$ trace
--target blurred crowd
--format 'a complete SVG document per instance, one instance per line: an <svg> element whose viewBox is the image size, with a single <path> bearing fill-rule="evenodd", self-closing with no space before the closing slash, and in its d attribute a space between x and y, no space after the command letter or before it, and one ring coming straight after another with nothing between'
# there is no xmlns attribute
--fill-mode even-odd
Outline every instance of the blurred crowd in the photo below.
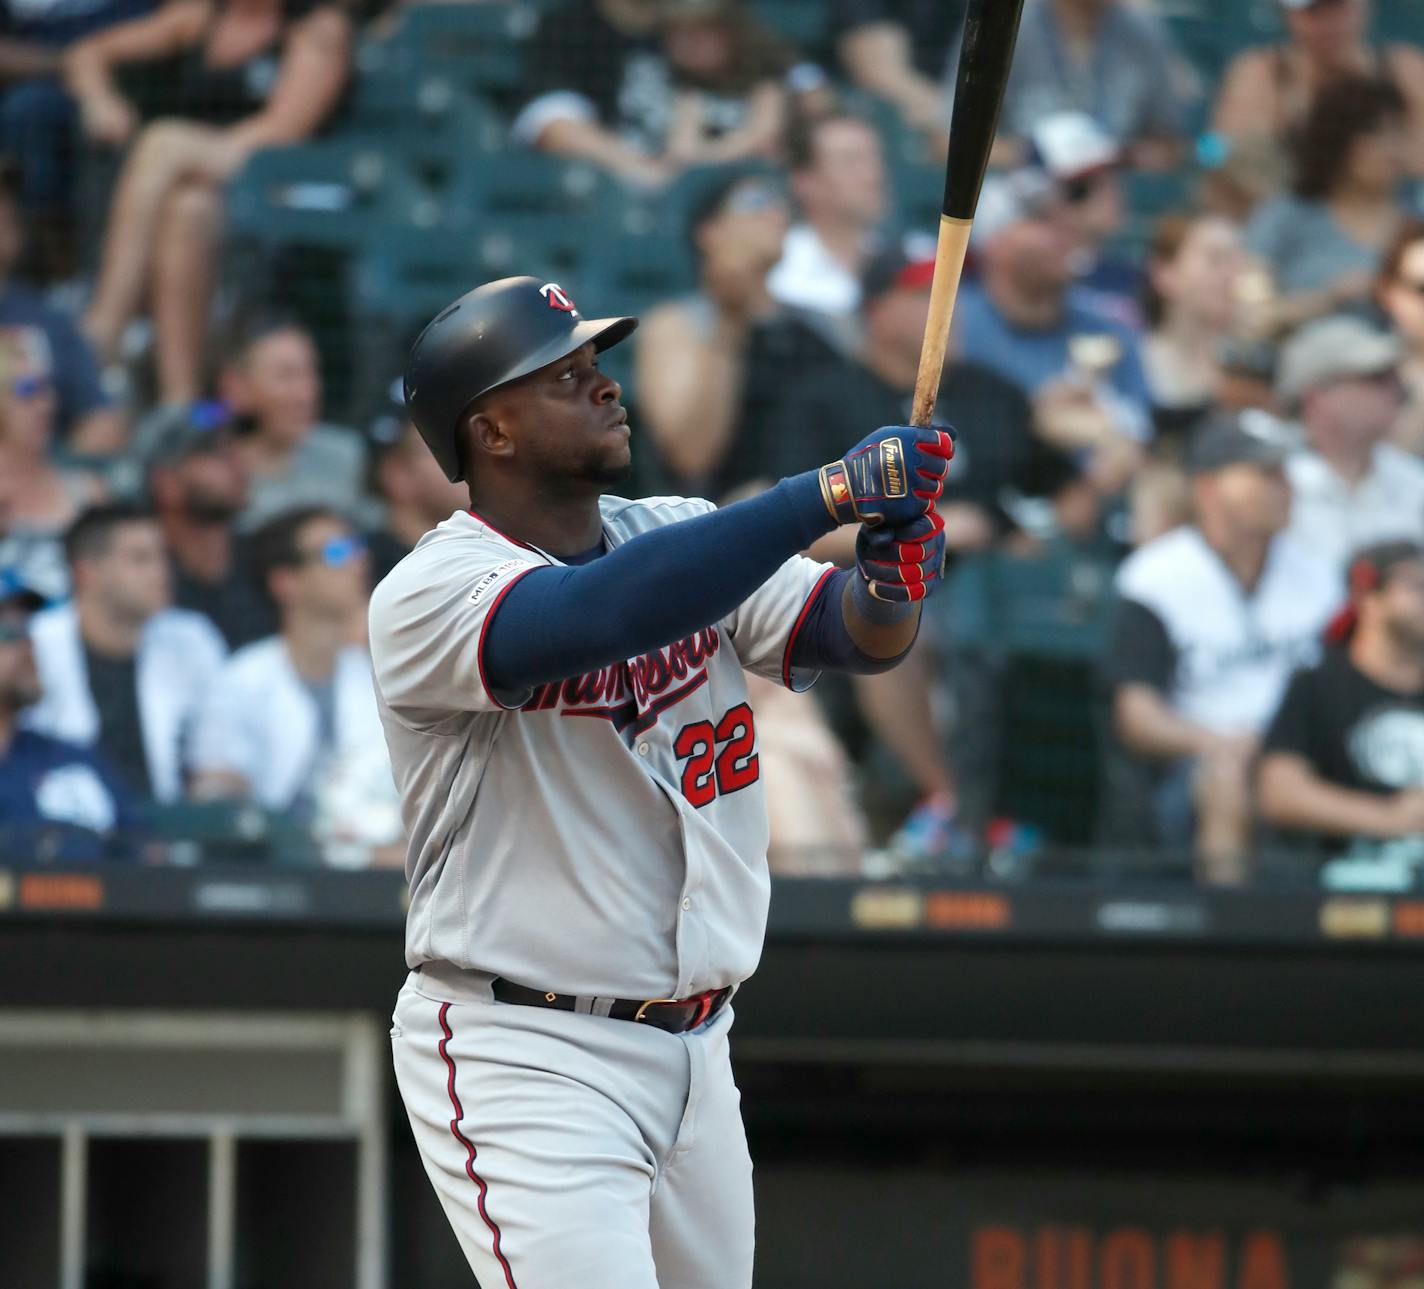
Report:
<svg viewBox="0 0 1424 1289"><path fill-rule="evenodd" d="M1413 42L1381 39L1369 0L1278 0L1278 36L1205 70L1151 0L1029 0L977 221L935 419L958 433L943 506L953 570L905 667L799 696L756 686L776 872L815 874L942 872L1010 877L1103 858L1216 883L1287 880L1406 889L1424 870L1424 10ZM269 293L224 286L224 194L256 154L341 133L363 61L413 10L315 0L15 0L0 31L0 841L9 859L179 862L201 854L282 853L347 866L402 863L401 825L372 693L363 622L370 586L468 497L446 481L404 415L393 347L373 406L333 411L311 322ZM935 232L898 219L893 146L911 140L932 176L943 157L963 14L954 0L826 0L826 38L805 49L752 0L544 0L524 8L527 74L501 120L508 147L581 161L615 179L632 203L678 186L680 222L645 235L687 246L696 280L644 312L625 393L638 429L638 487L726 501L823 462L878 425L906 421L928 309ZM852 549L833 535L813 554L848 563Z"/></svg>

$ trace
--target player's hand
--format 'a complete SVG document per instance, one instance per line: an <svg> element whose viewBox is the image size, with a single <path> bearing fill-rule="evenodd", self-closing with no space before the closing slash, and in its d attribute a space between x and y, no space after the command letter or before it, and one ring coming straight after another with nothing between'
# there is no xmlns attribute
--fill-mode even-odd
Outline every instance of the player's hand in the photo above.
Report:
<svg viewBox="0 0 1424 1289"><path fill-rule="evenodd" d="M941 493L954 447L952 432L944 427L890 426L879 429L861 441L845 458L822 467L819 473L822 497L837 524L860 523L893 527L910 524L927 512Z"/></svg>
<svg viewBox="0 0 1424 1289"><path fill-rule="evenodd" d="M856 540L857 568L873 598L894 603L913 603L926 598L941 583L946 557L945 523L942 517L932 509L905 526L872 528L862 527Z"/></svg>

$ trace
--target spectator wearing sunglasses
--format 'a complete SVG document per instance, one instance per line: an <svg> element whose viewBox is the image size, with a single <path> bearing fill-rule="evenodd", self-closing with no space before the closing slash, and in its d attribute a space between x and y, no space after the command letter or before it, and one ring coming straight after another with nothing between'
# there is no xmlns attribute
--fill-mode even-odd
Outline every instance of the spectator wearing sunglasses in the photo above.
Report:
<svg viewBox="0 0 1424 1289"><path fill-rule="evenodd" d="M301 507L274 517L253 536L253 570L277 608L278 633L235 652L214 684L198 723L194 749L194 795L204 798L249 799L272 811L291 812L305 822L315 822L324 785L342 770L342 763L364 762L374 748L385 755L367 651L353 642L353 623L363 616L370 589L366 546L342 514L324 507ZM388 765L384 761L385 787L393 794Z"/></svg>
<svg viewBox="0 0 1424 1289"><path fill-rule="evenodd" d="M97 357L70 317L49 305L40 294L14 279L25 244L27 231L20 204L20 180L13 166L0 160L0 329L23 340L39 371L49 376L54 385L55 405L53 410L55 430L73 451L100 455L114 452L123 446L125 431L124 419L103 394ZM0 123L6 114L0 107Z"/></svg>
<svg viewBox="0 0 1424 1289"><path fill-rule="evenodd" d="M217 629L201 614L172 607L172 580L162 530L151 512L131 505L111 504L86 510L65 535L72 585L72 599L37 616L32 629L45 697L26 716L28 726L52 736L99 749L137 798L171 802L182 798L185 782L188 742L199 701L208 693L227 653Z"/></svg>
<svg viewBox="0 0 1424 1289"><path fill-rule="evenodd" d="M1349 314L1316 321L1296 333L1282 350L1277 382L1279 403L1298 418L1307 446L1293 454L1287 466L1294 497L1290 530L1295 540L1308 544L1343 574L1349 555L1368 544L1391 540L1424 541L1424 462L1387 441L1402 412L1403 397L1399 374L1402 351L1398 339Z"/></svg>
<svg viewBox="0 0 1424 1289"><path fill-rule="evenodd" d="M30 631L32 617L46 601L14 568L0 567L0 857L7 863L61 862L80 863L126 855L137 834L137 812L130 793L98 751L23 727L22 716L44 696Z"/></svg>
<svg viewBox="0 0 1424 1289"><path fill-rule="evenodd" d="M355 514L363 506L366 455L359 435L355 430L321 422L322 380L316 346L309 332L294 318L277 315L253 319L242 328L218 379L220 399L236 414L239 432L238 448L249 480L249 501L237 521L239 530L248 534L279 513L296 506L322 504Z"/></svg>
<svg viewBox="0 0 1424 1289"><path fill-rule="evenodd" d="M673 487L690 495L718 496L765 475L760 419L790 373L833 359L834 349L801 312L783 307L771 296L767 276L781 255L789 221L788 205L778 186L759 173L740 173L714 180L694 201L687 232L698 266L698 289L650 310L637 333L635 358L640 410Z"/></svg>
<svg viewBox="0 0 1424 1289"><path fill-rule="evenodd" d="M1406 406L1395 432L1395 441L1417 455L1424 455L1424 221L1412 220L1404 226L1386 254L1376 286L1376 299L1391 322L1403 345L1404 353L1400 374L1405 388Z"/></svg>
<svg viewBox="0 0 1424 1289"><path fill-rule="evenodd" d="M8 524L11 531L25 534L33 539L57 542L83 508L99 499L102 491L94 474L59 467L53 458L57 402L54 386L32 347L33 333L26 331L0 332L0 448L4 449L12 493Z"/></svg>

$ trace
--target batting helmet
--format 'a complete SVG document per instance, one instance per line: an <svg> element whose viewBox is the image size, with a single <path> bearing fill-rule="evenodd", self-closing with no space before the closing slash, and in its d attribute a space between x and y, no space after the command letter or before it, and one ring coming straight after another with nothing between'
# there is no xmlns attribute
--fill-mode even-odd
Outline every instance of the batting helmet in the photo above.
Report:
<svg viewBox="0 0 1424 1289"><path fill-rule="evenodd" d="M457 431L468 406L485 392L528 374L571 353L591 340L600 352L623 340L638 326L635 317L583 320L571 299L559 285L526 276L492 281L466 294L436 316L421 332L408 358L404 378L404 395L410 418L451 482L461 479Z"/></svg>

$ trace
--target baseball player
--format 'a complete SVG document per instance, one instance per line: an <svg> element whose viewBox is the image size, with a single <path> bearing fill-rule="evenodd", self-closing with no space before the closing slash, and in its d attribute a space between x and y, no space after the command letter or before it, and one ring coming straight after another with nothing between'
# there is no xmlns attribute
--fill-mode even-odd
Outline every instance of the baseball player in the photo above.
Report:
<svg viewBox="0 0 1424 1289"><path fill-rule="evenodd" d="M375 589L369 613L377 696L410 842L406 980L393 1013L396 1076L425 1168L483 1289L747 1289L754 1264L751 1168L729 1061L730 997L760 958L769 895L766 808L744 669L801 690L824 668L870 672L894 666L914 643L921 601L943 569L943 528L934 509L953 448L947 431L894 427L876 430L839 460L720 510L701 500L604 496L629 467L629 431L619 385L598 369L598 354L634 331L635 318L585 320L563 288L528 277L491 282L456 301L424 329L408 360L404 390L413 421L449 478L467 483L472 506L437 526ZM838 570L798 555L839 525L861 523L856 569Z"/></svg>

